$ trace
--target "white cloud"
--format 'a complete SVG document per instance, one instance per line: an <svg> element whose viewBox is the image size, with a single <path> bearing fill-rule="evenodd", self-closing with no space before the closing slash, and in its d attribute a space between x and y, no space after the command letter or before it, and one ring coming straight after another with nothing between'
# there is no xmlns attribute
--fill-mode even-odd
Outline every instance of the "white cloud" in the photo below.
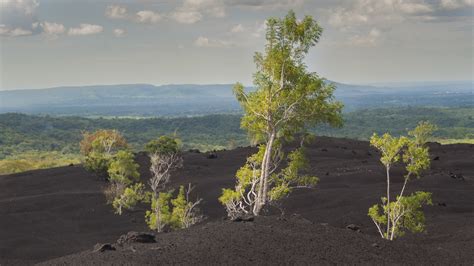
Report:
<svg viewBox="0 0 474 266"><path fill-rule="evenodd" d="M224 1L222 0L185 0L182 7L183 10L192 11L199 11L208 14L213 17L219 17L217 18L225 17L226 15Z"/></svg>
<svg viewBox="0 0 474 266"><path fill-rule="evenodd" d="M262 22L256 22L255 25L255 29L253 33L252 32L252 36L256 38L260 38L266 30L267 29L266 22L264 21Z"/></svg>
<svg viewBox="0 0 474 266"><path fill-rule="evenodd" d="M230 32L235 33L240 33L245 31L245 27L241 24L239 24L235 25L235 26L231 28Z"/></svg>
<svg viewBox="0 0 474 266"><path fill-rule="evenodd" d="M136 13L136 21L142 23L158 23L162 18L162 16L158 13L148 10L143 10Z"/></svg>
<svg viewBox="0 0 474 266"><path fill-rule="evenodd" d="M23 36L27 36L32 34L32 31L20 28L16 28L10 31L10 36L14 37Z"/></svg>
<svg viewBox="0 0 474 266"><path fill-rule="evenodd" d="M437 0L435 1L415 0L355 0L353 2L327 9L326 13L330 25L342 31L351 33L352 37L349 37L349 43L358 45L371 46L376 44L381 32L387 32L396 26L406 22L427 22L438 21L443 15L443 5L455 5L446 3L453 1L457 2L474 1L472 0ZM374 28L378 28L376 32L372 31ZM372 33L366 34L369 30Z"/></svg>
<svg viewBox="0 0 474 266"><path fill-rule="evenodd" d="M32 26L33 23L37 22L36 14L39 4L38 0L0 0L0 25L2 25L2 29L0 35L5 36L13 37L17 37L35 34L34 28Z"/></svg>
<svg viewBox="0 0 474 266"><path fill-rule="evenodd" d="M474 5L474 0L433 0L429 1L425 0L355 0L350 3L327 9L330 25L343 30L364 26L371 27L383 25L390 27L394 24L410 20L426 22L438 20L442 17L452 16L452 19L456 17L456 14L448 14L443 11L473 7Z"/></svg>
<svg viewBox="0 0 474 266"><path fill-rule="evenodd" d="M7 35L9 31L9 29L5 26L7 25L1 24L0 25L0 36L7 36Z"/></svg>
<svg viewBox="0 0 474 266"><path fill-rule="evenodd" d="M293 8L297 8L302 7L306 0L227 0L226 3L229 6L234 6L253 9L258 10L271 10L280 9L285 10Z"/></svg>
<svg viewBox="0 0 474 266"><path fill-rule="evenodd" d="M3 24L0 24L0 36L12 37L16 37L32 35L34 33L30 30L21 28L21 27L14 28L10 28Z"/></svg>
<svg viewBox="0 0 474 266"><path fill-rule="evenodd" d="M474 7L474 0L441 0L441 4L440 2L441 7L446 9L448 10L452 10L464 8Z"/></svg>
<svg viewBox="0 0 474 266"><path fill-rule="evenodd" d="M110 5L106 7L106 9L105 13L106 17L113 19L124 19L128 17L127 10L125 7L118 5Z"/></svg>
<svg viewBox="0 0 474 266"><path fill-rule="evenodd" d="M192 24L197 22L203 19L204 15L208 15L217 18L221 18L226 16L225 6L223 0L185 0L182 6L179 6L176 10L171 13L169 17L180 23L187 24Z"/></svg>
<svg viewBox="0 0 474 266"><path fill-rule="evenodd" d="M381 33L377 28L374 28L370 30L370 31L367 35L363 36L357 35L352 37L349 41L350 44L356 46L374 47L378 44Z"/></svg>
<svg viewBox="0 0 474 266"><path fill-rule="evenodd" d="M126 33L125 30L118 28L116 29L114 29L113 32L116 37L121 37L125 36Z"/></svg>
<svg viewBox="0 0 474 266"><path fill-rule="evenodd" d="M43 21L45 22L43 22L36 24L42 28L42 32L47 35L54 36L60 35L65 33L66 29L64 25L62 24L51 22ZM35 28L38 26L34 25L33 24L33 28Z"/></svg>
<svg viewBox="0 0 474 266"><path fill-rule="evenodd" d="M170 16L171 18L180 23L185 24L193 24L201 20L202 19L202 15L200 12L194 11L174 11Z"/></svg>
<svg viewBox="0 0 474 266"><path fill-rule="evenodd" d="M415 14L432 13L434 10L434 8L428 4L422 2L420 3L413 2L415 3L406 2L408 3L401 2L400 4L399 2L399 8L402 13L407 14Z"/></svg>
<svg viewBox="0 0 474 266"><path fill-rule="evenodd" d="M23 13L27 15L30 15L34 13L39 5L39 2L36 0L0 0L1 6L3 10L14 9Z"/></svg>
<svg viewBox="0 0 474 266"><path fill-rule="evenodd" d="M210 39L206 37L202 37L202 36L195 40L194 45L198 47L218 48L225 47L229 47L233 44L227 41L215 39Z"/></svg>
<svg viewBox="0 0 474 266"><path fill-rule="evenodd" d="M79 27L75 28L70 28L68 32L68 35L72 36L89 35L101 33L103 31L103 27L99 25L87 24L80 24Z"/></svg>

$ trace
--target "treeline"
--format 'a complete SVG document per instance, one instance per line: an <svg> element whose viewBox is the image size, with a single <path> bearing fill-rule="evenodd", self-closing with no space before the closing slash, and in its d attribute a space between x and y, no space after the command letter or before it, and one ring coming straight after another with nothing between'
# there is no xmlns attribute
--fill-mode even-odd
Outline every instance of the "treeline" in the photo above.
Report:
<svg viewBox="0 0 474 266"><path fill-rule="evenodd" d="M391 108L364 110L344 114L344 127L337 129L324 126L316 128L316 133L320 135L351 138L355 139L368 140L374 132L381 134L387 132L395 136L399 136L407 133L407 129L416 127L419 121L429 121L439 127L433 134L436 139L474 139L474 108L436 108L414 107L409 107L405 108Z"/></svg>
<svg viewBox="0 0 474 266"><path fill-rule="evenodd" d="M125 136L134 150L142 150L145 144L158 136L164 135L175 134L183 140L185 149L196 148L203 150L208 150L228 148L239 145L248 145L245 135L239 125L241 116L235 115L215 115L187 118L151 118L147 119L115 118L110 119L102 118L94 119L78 117L63 117L37 116L11 113L0 115L0 159L7 156L32 150L49 151L59 151L63 153L79 153L79 142L82 138L82 132L93 131L100 129L116 129Z"/></svg>
<svg viewBox="0 0 474 266"><path fill-rule="evenodd" d="M39 151L57 151L64 154L79 153L79 143L82 137L82 132L100 129L115 129L121 132L127 139L134 150L143 150L145 144L158 136L175 134L183 141L184 149L196 148L202 150L229 149L250 144L245 132L240 129L240 115L213 115L198 117L176 118L151 118L143 119L121 118L102 118L94 119L78 117L65 117L35 116L11 113L0 115L0 159L34 150ZM318 135L368 140L374 131L378 133L388 132L396 136L405 134L407 128L414 128L419 121L427 120L437 125L439 129L433 135L439 139L474 139L474 108L424 108L399 108L364 110L344 114L344 127L335 129L325 125L311 130Z"/></svg>

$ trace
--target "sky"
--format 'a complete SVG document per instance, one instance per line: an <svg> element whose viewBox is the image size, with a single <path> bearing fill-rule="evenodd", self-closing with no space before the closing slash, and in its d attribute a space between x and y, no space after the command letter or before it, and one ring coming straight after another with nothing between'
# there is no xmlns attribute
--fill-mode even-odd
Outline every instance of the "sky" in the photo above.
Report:
<svg viewBox="0 0 474 266"><path fill-rule="evenodd" d="M352 84L395 82L473 80L474 0L233 0L123 0L119 1L87 0L0 0L0 90L82 85L147 83L152 84L205 84L242 82L247 85L252 85L252 74L255 70L253 55L256 51L262 51L265 43L265 20L269 17L282 17L292 8L300 19L306 15L313 16L324 29L321 40L311 51L306 60L308 69L330 80Z"/></svg>

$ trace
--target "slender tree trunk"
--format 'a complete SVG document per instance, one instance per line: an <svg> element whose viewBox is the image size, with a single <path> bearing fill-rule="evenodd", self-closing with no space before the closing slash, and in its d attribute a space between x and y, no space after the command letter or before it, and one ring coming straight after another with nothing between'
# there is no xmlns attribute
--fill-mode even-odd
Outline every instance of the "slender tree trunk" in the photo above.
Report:
<svg viewBox="0 0 474 266"><path fill-rule="evenodd" d="M400 201L403 196L406 185L409 178L410 177L406 177L402 188L399 196L398 197L396 205L397 207L397 212L399 212L398 208L400 208ZM392 225L392 229L391 233L390 240L393 240L396 227L396 225L394 222Z"/></svg>
<svg viewBox="0 0 474 266"><path fill-rule="evenodd" d="M161 218L160 209L158 206L155 210L155 214L156 220L155 224L157 232L161 232L162 230L162 223Z"/></svg>
<svg viewBox="0 0 474 266"><path fill-rule="evenodd" d="M386 165L387 184L387 200L386 204L387 208L387 225L386 238L388 239L390 231L390 211L389 207L390 201L390 165Z"/></svg>
<svg viewBox="0 0 474 266"><path fill-rule="evenodd" d="M267 201L268 188L269 168L270 167L271 155L273 150L273 146L276 135L274 132L272 132L266 145L264 156L262 162L260 179L259 180L259 189L257 194L257 198L256 202L254 206L253 213L255 216L259 215L261 210Z"/></svg>

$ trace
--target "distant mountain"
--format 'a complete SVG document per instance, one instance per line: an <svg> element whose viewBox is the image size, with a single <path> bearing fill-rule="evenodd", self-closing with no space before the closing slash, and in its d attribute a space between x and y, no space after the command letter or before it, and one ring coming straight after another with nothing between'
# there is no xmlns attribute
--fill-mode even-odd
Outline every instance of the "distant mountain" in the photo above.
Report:
<svg viewBox="0 0 474 266"><path fill-rule="evenodd" d="M61 87L45 89L0 91L0 112L15 112L57 114L71 114L91 116L97 115L138 116L154 116L159 115L168 116L234 112L239 110L239 106L232 93L232 85L171 85L157 86L146 84L132 84L128 85L115 85L72 87Z"/></svg>
<svg viewBox="0 0 474 266"><path fill-rule="evenodd" d="M240 108L232 92L232 85L228 84L218 85L169 85L157 86L146 84L129 84L127 85L112 85L69 87L61 87L44 89L0 91L0 113L17 112L37 114L96 116L179 116L202 115L216 113L231 113L240 112ZM345 111L353 111L359 109L398 106L424 106L467 107L474 106L473 87L473 82L457 82L449 83L443 82L441 83L419 83L393 87L362 85L352 85L336 83L337 89L335 93L336 98L345 104Z"/></svg>

